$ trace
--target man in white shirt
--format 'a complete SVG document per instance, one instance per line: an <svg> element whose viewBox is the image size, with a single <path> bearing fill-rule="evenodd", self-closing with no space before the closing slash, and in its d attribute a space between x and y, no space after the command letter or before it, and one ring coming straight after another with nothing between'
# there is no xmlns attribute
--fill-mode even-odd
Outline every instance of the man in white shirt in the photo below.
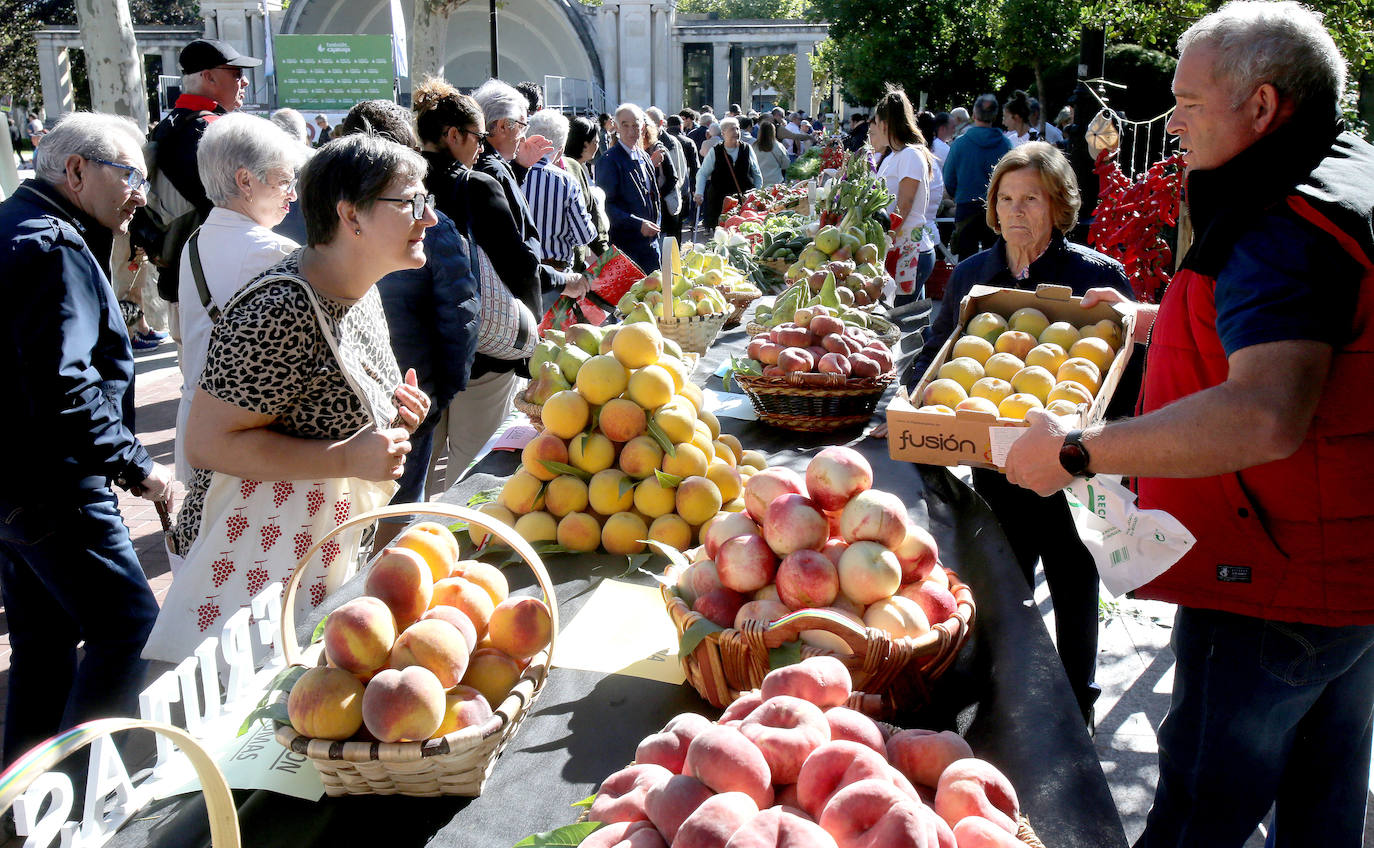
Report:
<svg viewBox="0 0 1374 848"><path fill-rule="evenodd" d="M1030 106L1030 126L1038 130L1041 139L1057 147L1064 148L1064 136L1061 130L1051 122L1047 121L1041 126L1042 114L1039 99L1032 98L1029 102Z"/></svg>

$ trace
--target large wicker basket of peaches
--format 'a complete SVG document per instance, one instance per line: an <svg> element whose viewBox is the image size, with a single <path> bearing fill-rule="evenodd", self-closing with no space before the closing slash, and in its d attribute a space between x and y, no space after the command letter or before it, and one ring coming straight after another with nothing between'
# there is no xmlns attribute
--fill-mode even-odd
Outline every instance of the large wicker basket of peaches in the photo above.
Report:
<svg viewBox="0 0 1374 848"><path fill-rule="evenodd" d="M745 512L721 513L701 528L701 547L691 552L691 565L672 567L662 590L668 610L685 646L681 660L689 683L710 703L723 708L744 692L758 688L772 666L771 651L791 644L804 656L833 656L847 667L856 687L876 699L868 711L877 717L928 702L930 685L949 667L968 636L975 611L971 590L938 562L937 544L929 532L911 520L900 498L872 488L872 468L863 456L849 447L830 447L815 455L803 476L787 468L745 469Z"/></svg>
<svg viewBox="0 0 1374 848"><path fill-rule="evenodd" d="M289 722L277 721L276 740L314 763L328 794L479 795L499 753L515 733L546 681L558 627L558 613L552 583L538 555L515 531L490 516L464 507L434 503L385 507L348 520L324 537L302 558L284 593L281 632L287 664L306 668L294 682L287 700ZM372 560L362 594L331 612L323 624L322 643L302 651L295 642L294 596L306 563L333 535L380 518L411 514L434 514L468 523L508 544L534 573L545 599L510 594L506 579L498 568L476 560L460 560L458 544L448 526L430 521L411 526Z"/></svg>

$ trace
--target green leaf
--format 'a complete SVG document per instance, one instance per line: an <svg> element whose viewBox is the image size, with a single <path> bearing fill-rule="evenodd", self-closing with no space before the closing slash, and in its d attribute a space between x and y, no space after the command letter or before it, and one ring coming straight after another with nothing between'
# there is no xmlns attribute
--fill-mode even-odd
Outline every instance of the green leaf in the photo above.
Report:
<svg viewBox="0 0 1374 848"><path fill-rule="evenodd" d="M672 565L680 569L685 569L690 566L685 555L680 550L656 540L645 540L647 545L654 551L667 558Z"/></svg>
<svg viewBox="0 0 1374 848"><path fill-rule="evenodd" d="M475 509L486 503L498 501L501 489L497 488L493 488L475 493L469 499L466 505L470 508Z"/></svg>
<svg viewBox="0 0 1374 848"><path fill-rule="evenodd" d="M312 635L310 644L315 644L321 640L329 617L327 616L319 622Z"/></svg>
<svg viewBox="0 0 1374 848"><path fill-rule="evenodd" d="M724 629L705 618L701 618L685 630L679 642L679 657L688 657L700 643L704 639L711 633L720 632Z"/></svg>
<svg viewBox="0 0 1374 848"><path fill-rule="evenodd" d="M650 419L647 424L647 432L659 445L669 457L675 457L675 447L671 440L658 424Z"/></svg>
<svg viewBox="0 0 1374 848"><path fill-rule="evenodd" d="M618 497L621 498L625 497L627 493L632 492L637 484L637 481L627 475L621 477L618 486Z"/></svg>
<svg viewBox="0 0 1374 848"><path fill-rule="evenodd" d="M544 846L552 846L556 848L574 848L600 827L602 823L596 822L580 822L567 825L548 832L532 835L515 844L514 848L540 848Z"/></svg>
<svg viewBox="0 0 1374 848"><path fill-rule="evenodd" d="M676 475L669 474L655 468L655 474L658 481L664 488L676 488L681 485L683 478Z"/></svg>
<svg viewBox="0 0 1374 848"><path fill-rule="evenodd" d="M580 807L589 808L594 802L597 796L597 793L593 793L585 798L570 805L573 807Z"/></svg>
<svg viewBox="0 0 1374 848"><path fill-rule="evenodd" d="M562 475L567 475L574 476L584 481L589 481L592 475L587 472L570 465L550 460L541 460L542 464L550 471Z"/></svg>
<svg viewBox="0 0 1374 848"><path fill-rule="evenodd" d="M266 719L271 720L278 720L289 724L289 716L286 702L281 699L272 703L258 706L245 718L236 735L241 736L248 732L257 721Z"/></svg>
<svg viewBox="0 0 1374 848"><path fill-rule="evenodd" d="M772 670L799 663L802 659L802 647L800 639L795 639L769 650L769 668Z"/></svg>

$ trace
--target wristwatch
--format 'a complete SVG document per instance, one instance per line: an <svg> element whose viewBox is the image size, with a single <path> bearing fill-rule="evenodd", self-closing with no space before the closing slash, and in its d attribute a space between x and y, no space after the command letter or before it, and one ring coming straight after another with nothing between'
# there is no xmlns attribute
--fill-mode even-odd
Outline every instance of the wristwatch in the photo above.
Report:
<svg viewBox="0 0 1374 848"><path fill-rule="evenodd" d="M1069 432L1065 437L1059 452L1059 460L1062 467L1075 477L1091 478L1093 474L1087 470L1091 460L1090 454L1082 442L1083 430L1076 429Z"/></svg>

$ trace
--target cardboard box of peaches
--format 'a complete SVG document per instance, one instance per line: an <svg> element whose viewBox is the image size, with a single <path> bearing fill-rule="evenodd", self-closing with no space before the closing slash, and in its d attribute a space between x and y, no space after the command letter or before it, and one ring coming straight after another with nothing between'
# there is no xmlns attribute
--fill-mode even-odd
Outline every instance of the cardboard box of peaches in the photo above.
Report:
<svg viewBox="0 0 1374 848"><path fill-rule="evenodd" d="M1116 305L1101 303L1085 309L1067 286L1041 285L1034 291L976 285L962 301L956 330L951 334L911 394L901 388L886 410L890 456L896 460L948 466L961 465L995 469L1010 443L1008 428L1026 428L1025 413L1039 406L1057 414L1076 417L1081 427L1101 420L1124 371L1134 343L1134 314Z"/></svg>

